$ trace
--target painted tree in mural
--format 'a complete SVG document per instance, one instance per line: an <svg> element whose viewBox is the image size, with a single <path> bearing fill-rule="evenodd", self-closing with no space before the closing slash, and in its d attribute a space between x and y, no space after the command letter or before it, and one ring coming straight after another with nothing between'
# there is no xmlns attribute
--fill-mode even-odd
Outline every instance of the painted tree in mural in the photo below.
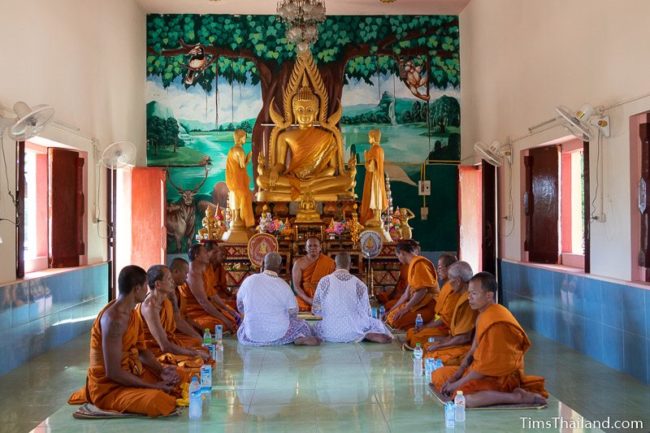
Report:
<svg viewBox="0 0 650 433"><path fill-rule="evenodd" d="M275 16L189 15L148 15L147 26L148 49L147 70L149 75L162 77L163 86L169 86L176 78L183 77L186 86L199 85L208 92L212 90L217 74L227 79L229 83L260 83L263 105L253 128L253 152L259 152L265 131L260 124L271 122L268 113L269 102L274 98L278 109L282 106L284 89L295 61L295 46L286 43L284 24ZM422 67L422 59L429 59L428 81L431 86L442 89L459 86L459 73L458 18L454 16L331 16L320 26L319 37L312 51L328 91L330 113L338 108L344 84L350 79L370 80L375 75L389 72L398 74L417 98L426 99L418 82L427 69ZM195 61L194 67L186 61L188 55Z"/></svg>

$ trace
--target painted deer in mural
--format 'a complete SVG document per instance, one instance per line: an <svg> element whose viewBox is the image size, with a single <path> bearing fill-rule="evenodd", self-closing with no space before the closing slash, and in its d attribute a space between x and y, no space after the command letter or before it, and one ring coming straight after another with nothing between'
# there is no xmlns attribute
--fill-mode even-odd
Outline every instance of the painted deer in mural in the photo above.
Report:
<svg viewBox="0 0 650 433"><path fill-rule="evenodd" d="M182 252L182 243L186 239L188 249L192 242L195 230L195 207L194 198L196 194L206 181L208 174L208 168L205 164L205 174L203 180L194 188L190 190L185 190L174 184L170 177L168 177L169 184L177 190L181 197L175 202L167 204L166 211L166 215L165 224L167 232L167 236L175 241L175 252Z"/></svg>

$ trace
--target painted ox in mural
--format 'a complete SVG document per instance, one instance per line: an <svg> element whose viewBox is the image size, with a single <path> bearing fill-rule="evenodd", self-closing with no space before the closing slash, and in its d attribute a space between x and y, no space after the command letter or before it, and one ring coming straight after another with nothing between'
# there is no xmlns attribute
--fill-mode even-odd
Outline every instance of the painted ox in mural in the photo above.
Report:
<svg viewBox="0 0 650 433"><path fill-rule="evenodd" d="M174 184L170 177L167 178L169 182L178 192L180 197L176 202L168 203L166 210L165 226L167 231L168 241L172 239L175 243L175 252L182 252L183 242L187 242L186 246L187 250L192 243L195 230L195 216L196 212L194 198L207 179L208 173L208 168L206 164L205 169L205 176L201 182L194 188L190 190L185 190Z"/></svg>

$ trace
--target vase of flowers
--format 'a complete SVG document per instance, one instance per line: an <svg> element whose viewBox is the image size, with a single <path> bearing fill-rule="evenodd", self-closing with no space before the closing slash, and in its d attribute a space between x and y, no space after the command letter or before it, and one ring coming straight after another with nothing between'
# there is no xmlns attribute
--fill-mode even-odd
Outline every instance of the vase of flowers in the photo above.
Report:
<svg viewBox="0 0 650 433"><path fill-rule="evenodd" d="M329 239L334 239L338 236L340 236L346 231L347 227L346 222L335 221L333 219L325 230L328 235Z"/></svg>

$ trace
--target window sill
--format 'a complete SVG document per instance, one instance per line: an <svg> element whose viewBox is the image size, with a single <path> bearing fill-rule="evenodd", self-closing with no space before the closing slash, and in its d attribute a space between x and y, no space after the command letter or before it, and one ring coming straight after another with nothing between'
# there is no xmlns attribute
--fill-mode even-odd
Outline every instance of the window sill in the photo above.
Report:
<svg viewBox="0 0 650 433"><path fill-rule="evenodd" d="M563 252L560 257L561 265L568 267L580 269L584 271L585 257L584 255L580 254L567 253Z"/></svg>
<svg viewBox="0 0 650 433"><path fill-rule="evenodd" d="M64 268L53 268L36 271L25 273L24 277L20 279L16 279L12 281L1 282L0 287L8 285L16 284L22 282L36 279L78 270L103 265L109 262L102 261L91 264L74 267Z"/></svg>
<svg viewBox="0 0 650 433"><path fill-rule="evenodd" d="M542 269L571 274L580 275L591 279L629 286L650 291L650 283L646 283L638 281L625 280L591 274L585 274L583 269L568 267L569 266L548 264L532 263L523 261L519 261L510 259L500 258L499 261L535 268Z"/></svg>

